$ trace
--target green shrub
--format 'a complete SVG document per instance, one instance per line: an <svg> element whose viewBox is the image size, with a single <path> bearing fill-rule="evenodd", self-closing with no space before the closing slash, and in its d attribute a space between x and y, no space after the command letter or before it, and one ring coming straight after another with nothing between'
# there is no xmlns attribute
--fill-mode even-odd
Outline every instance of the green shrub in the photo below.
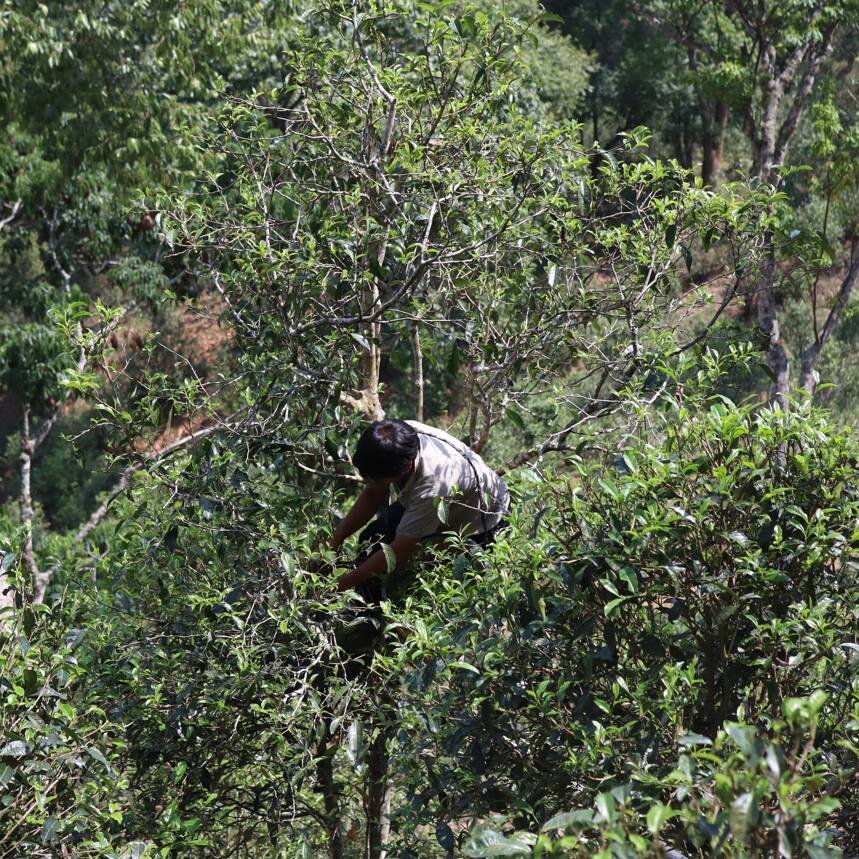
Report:
<svg viewBox="0 0 859 859"><path fill-rule="evenodd" d="M106 710L107 705L88 690L84 655L87 630L73 625L71 613L62 605L44 606L0 610L0 856L58 857L61 843L77 857L119 857L110 846L128 800L128 782L118 762L123 745L118 727ZM10 546L0 548L4 573L14 573Z"/></svg>
<svg viewBox="0 0 859 859"><path fill-rule="evenodd" d="M491 554L428 574L424 599L416 598L402 619L417 631L400 658L421 668L405 682L400 707L406 714L400 754L410 782L400 819L401 832L440 816L451 821L500 813L516 827L532 831L560 809L576 808L582 852L621 843L613 856L650 850L649 810L662 804L672 810L659 835L678 850L754 855L792 844L794 855L826 849L820 818L856 804L851 778L857 763L853 738L859 712L857 633L859 629L859 478L853 438L832 426L823 414L806 409L787 413L739 406L717 397L700 409L675 403L662 441L628 450L609 467L578 466L575 478L557 477L527 487L544 510L541 536L528 536L524 519ZM611 794L617 815L599 811Z"/></svg>

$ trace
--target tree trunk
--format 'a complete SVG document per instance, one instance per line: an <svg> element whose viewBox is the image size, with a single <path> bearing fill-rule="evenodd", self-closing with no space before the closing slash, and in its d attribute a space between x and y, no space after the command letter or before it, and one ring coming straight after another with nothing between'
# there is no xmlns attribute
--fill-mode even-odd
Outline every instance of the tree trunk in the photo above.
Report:
<svg viewBox="0 0 859 859"><path fill-rule="evenodd" d="M23 409L21 443L21 448L19 456L20 470L20 478L19 507L21 523L24 530L24 541L22 558L25 566L34 580L39 572L34 553L33 528L34 513L31 492L31 480L32 460L35 449L35 445L30 433L30 421L31 413L29 403L25 403Z"/></svg>
<svg viewBox="0 0 859 859"><path fill-rule="evenodd" d="M700 96L702 124L702 164L701 173L703 184L707 186L713 186L720 167L725 133L727 125L728 113L727 105L720 101L716 102L714 114L710 110L710 105Z"/></svg>
<svg viewBox="0 0 859 859"><path fill-rule="evenodd" d="M774 46L770 44L764 47L762 54L762 65L769 75L764 84L764 94L762 114L756 128L749 129L755 136L753 142L753 159L752 172L763 181L772 183L777 178L777 165L773 164L778 128L778 116L784 92L781 76L776 72L776 54Z"/></svg>
<svg viewBox="0 0 859 859"><path fill-rule="evenodd" d="M382 726L372 742L367 759L367 783L365 796L366 841L364 855L366 859L382 859L384 852L384 834L387 827L384 813L388 784L387 774L389 758L387 748L388 731Z"/></svg>
<svg viewBox="0 0 859 859"><path fill-rule="evenodd" d="M688 118L683 120L680 135L680 146L679 159L682 166L687 169L692 169L694 161L693 143L690 125Z"/></svg>
<svg viewBox="0 0 859 859"><path fill-rule="evenodd" d="M834 24L819 44L808 43L796 45L780 65L775 46L771 43L762 46L761 67L767 76L764 85L763 110L756 129L750 111L747 116L745 126L753 146L753 173L763 182L775 185L780 181L779 171L782 166L822 60L830 52ZM788 356L781 338L775 298L775 252L772 233L769 229L768 236L769 248L756 290L756 298L758 323L768 343L767 362L774 380L770 390L772 402L787 410L790 385L790 369ZM780 111L786 91L795 81L804 63L805 69L786 118L779 124Z"/></svg>
<svg viewBox="0 0 859 859"><path fill-rule="evenodd" d="M415 417L417 421L424 422L424 388L423 357L419 327L417 321L413 324L412 333L412 342L413 352L415 396L416 400Z"/></svg>
<svg viewBox="0 0 859 859"><path fill-rule="evenodd" d="M379 395L381 352L381 322L374 322L369 325L370 347L364 354L364 386L363 396L367 416L370 420L375 421L383 419L385 414L381 404ZM378 288L373 288L372 305L375 308L379 300Z"/></svg>
<svg viewBox="0 0 859 859"><path fill-rule="evenodd" d="M714 178L719 169L720 169L728 123L729 115L728 105L721 101L717 101L716 106L716 136L714 152Z"/></svg>
<svg viewBox="0 0 859 859"><path fill-rule="evenodd" d="M327 739L320 742L318 751L319 757L317 764L317 776L319 787L323 800L328 841L329 855L330 859L343 859L345 853L344 836L340 814L340 796L339 789L333 775L333 757L337 745L330 745Z"/></svg>
<svg viewBox="0 0 859 859"><path fill-rule="evenodd" d="M815 387L817 383L816 366L820 353L820 344L817 342L812 342L803 350L801 355L799 384L809 395L813 395Z"/></svg>
<svg viewBox="0 0 859 859"><path fill-rule="evenodd" d="M758 325L768 344L767 363L772 375L772 383L770 387L770 399L783 410L787 410L790 385L789 360L780 335L780 327L775 302L774 282L775 276L775 251L772 243L773 239L771 232L768 237L770 246L764 262L758 289L756 305L757 309Z"/></svg>
<svg viewBox="0 0 859 859"><path fill-rule="evenodd" d="M19 506L21 522L24 529L24 544L22 554L23 564L31 576L33 603L42 604L53 575L53 568L41 572L35 557L33 536L34 512L31 491L31 478L33 457L36 451L49 435L58 417L57 410L44 419L35 435L31 435L31 407L29 403L23 403L21 450L19 455L20 469L20 481Z"/></svg>

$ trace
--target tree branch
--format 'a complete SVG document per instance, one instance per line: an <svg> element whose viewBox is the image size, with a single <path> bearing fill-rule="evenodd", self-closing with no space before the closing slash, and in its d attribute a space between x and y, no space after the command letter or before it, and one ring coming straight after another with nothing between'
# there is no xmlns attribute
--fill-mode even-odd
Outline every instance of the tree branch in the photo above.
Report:
<svg viewBox="0 0 859 859"><path fill-rule="evenodd" d="M827 317L826 322L813 341L802 351L800 377L800 384L809 394L813 394L816 384L815 371L816 365L823 348L834 332L848 304L859 273L859 256L856 252L859 239L853 238L851 244L851 256L847 271L841 284L835 301Z"/></svg>
<svg viewBox="0 0 859 859"><path fill-rule="evenodd" d="M600 396L603 387L610 375L610 367L606 366L603 370L595 391L590 400L581 410L579 415L560 430L550 436L540 444L520 453L495 471L501 476L510 471L544 455L549 452L559 452L566 449L565 443L570 434L584 422L604 414L620 403L620 397L616 392L604 400ZM619 387L629 382L638 368L637 362L632 362L623 373Z"/></svg>
<svg viewBox="0 0 859 859"><path fill-rule="evenodd" d="M13 205L12 203L10 214L4 218L0 219L0 230L4 229L13 222L21 208L22 204L22 200L19 198Z"/></svg>
<svg viewBox="0 0 859 859"><path fill-rule="evenodd" d="M774 163L779 165L783 164L789 144L794 134L806 102L812 90L817 73L822 62L832 51L832 38L835 28L834 22L827 30L819 50L809 49L808 66L802 81L792 103L788 114L778 131L777 140L774 155Z"/></svg>

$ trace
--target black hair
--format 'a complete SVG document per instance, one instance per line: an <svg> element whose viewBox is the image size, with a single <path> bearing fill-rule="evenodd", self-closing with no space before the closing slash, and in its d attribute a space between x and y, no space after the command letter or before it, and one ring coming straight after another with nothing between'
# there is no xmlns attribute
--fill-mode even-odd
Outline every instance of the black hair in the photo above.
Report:
<svg viewBox="0 0 859 859"><path fill-rule="evenodd" d="M419 439L417 431L404 421L396 419L374 421L362 434L357 444L353 459L353 463L365 480L374 480L398 477L412 461L416 459L419 449Z"/></svg>

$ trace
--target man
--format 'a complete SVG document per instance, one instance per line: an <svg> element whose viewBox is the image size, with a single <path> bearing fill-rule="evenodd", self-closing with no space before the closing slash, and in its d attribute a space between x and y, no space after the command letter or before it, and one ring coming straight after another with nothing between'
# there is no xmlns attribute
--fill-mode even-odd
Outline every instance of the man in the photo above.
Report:
<svg viewBox="0 0 859 859"><path fill-rule="evenodd" d="M397 570L404 566L422 540L444 531L457 531L484 545L491 542L504 521L510 502L507 484L466 446L448 434L415 421L385 420L372 423L360 437L352 460L367 485L349 512L336 527L331 540L331 548L337 552L347 538L366 525L378 513L378 519L360 535L363 544L374 539L389 544ZM357 589L375 576L391 571L385 550L379 548L359 558L355 569L338 577L337 590ZM391 486L397 494L397 502L388 506Z"/></svg>

